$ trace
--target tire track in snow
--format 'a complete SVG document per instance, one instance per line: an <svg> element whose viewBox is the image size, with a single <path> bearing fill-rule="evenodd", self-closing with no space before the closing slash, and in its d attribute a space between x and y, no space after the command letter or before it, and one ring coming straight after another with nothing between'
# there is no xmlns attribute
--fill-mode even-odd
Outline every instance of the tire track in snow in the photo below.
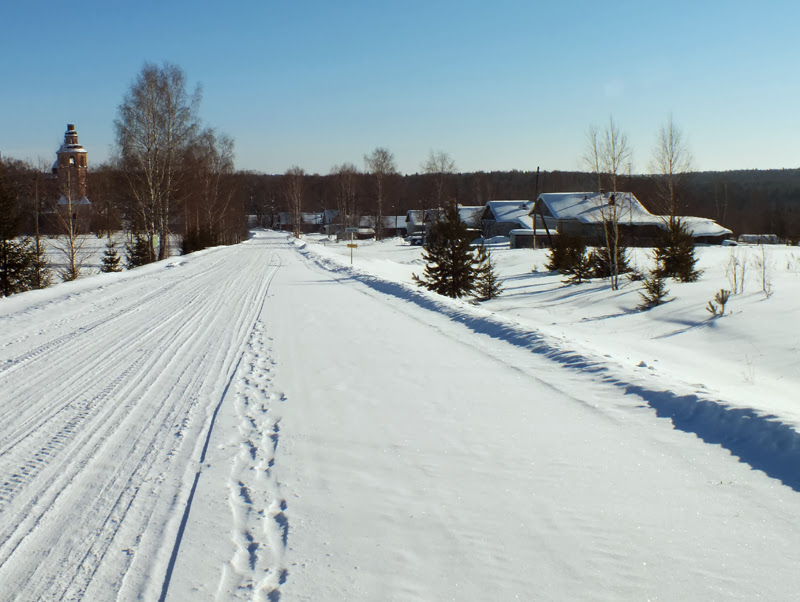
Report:
<svg viewBox="0 0 800 602"><path fill-rule="evenodd" d="M163 531L181 496L179 486L203 426L210 419L209 396L225 373L230 374L236 358L235 350L245 341L266 292L267 278L251 279L263 263L263 249L230 255L222 270L209 270L207 261L174 282L159 287L161 294L133 301L124 308L109 302L105 310L88 310L71 333L50 332L51 342L31 338L34 350L14 354L19 361L0 373L0 396L7 420L0 423L0 440L5 444L0 458L0 478L13 484L3 494L0 511L0 599L109 599L145 591L148 575L158 574L158 550L169 531ZM41 378L55 381L52 388L42 387ZM211 288L225 290L225 294L207 294ZM105 322L115 336L99 327Z"/></svg>
<svg viewBox="0 0 800 602"><path fill-rule="evenodd" d="M259 306L254 319L248 326L249 336L240 336L238 340L247 341L238 354L238 360L230 376L223 392L215 408L209 424L199 462L201 468L195 473L169 560L162 586L159 600L164 602L167 598L172 576L180 551L181 544L188 522L196 489L202 473L202 469L218 412L229 393L231 385L235 383L237 378L241 379L241 367L248 357L248 351L252 346L253 339L263 327L259 319L264 309L270 284L281 265L280 256L273 251L268 264L271 270L267 278ZM247 541L245 546L254 571L256 566L258 557L257 550L259 546L251 532L247 530L242 534ZM283 570L279 574L279 583L267 594L270 602L280 599L279 586L285 582L289 571ZM259 451L249 439L241 444L247 448L247 453L255 460ZM239 489L239 497L252 503L248 487L242 483ZM279 503L281 510L277 513L285 520L283 512L286 508L285 502ZM277 422L273 428L273 434L278 432ZM273 463L270 459L267 464L272 467ZM276 442L273 451L278 446Z"/></svg>
<svg viewBox="0 0 800 602"><path fill-rule="evenodd" d="M44 491L31 488L35 497L21 506L12 520L19 528L10 534L10 546L0 545L0 564L32 535L56 504L74 506L79 509L71 511L88 517L78 529L82 531L105 515L111 516L122 501L121 495L133 482L135 492L137 477L144 478L159 453L172 453L170 431L163 426L173 424L190 408L183 404L161 405L154 413L149 406L138 403L157 384L146 379L146 375L163 371L168 372L185 357L191 358L191 364L183 367L175 383L174 396L192 404L196 402L201 382L195 378L196 371L204 362L209 353L184 354L188 339L177 335L182 325L162 323L163 328L152 328L148 339L142 342L152 344L147 363L129 380L121 398L127 401L121 404L110 403L100 404L97 414L84 416L87 425L70 433L76 439L41 477L49 482ZM131 474L132 462L124 463L114 476L102 483L93 504L80 503L73 497L72 490L91 462L110 453L118 457L143 455ZM58 598L62 600L80 574L92 576L103 557L112 538L103 537L107 529L100 527L86 533L89 549L95 552L79 563L80 570L69 581L70 568L74 563L68 542L63 556L64 564L49 583L51 590L64 589ZM201 332L212 323L216 315L216 304L208 304L197 317ZM120 442L114 436L125 423L133 426ZM199 343L202 350L211 342L207 334ZM117 500L114 506L106 511L107 499ZM163 356L170 360L163 366L158 365ZM109 526L107 517L102 525ZM53 572L52 566L45 569Z"/></svg>
<svg viewBox="0 0 800 602"><path fill-rule="evenodd" d="M118 310L104 322L101 318L88 325L58 337L36 348L8 361L13 368L0 372L0 387L11 397L36 400L18 412L13 412L16 406L11 406L0 417L10 428L0 448L0 459L11 450L19 450L20 440L30 433L36 432L56 414L70 406L69 393L87 382L93 382L98 365L104 365L106 358L112 358L128 351L132 340L140 343L138 353L143 353L144 345L156 335L182 318L171 314L172 304L163 302L161 297L171 291L176 285L159 287L157 296L148 296L123 309ZM33 370L38 362L53 365L54 357L58 357L56 366L47 369L53 373L53 387L46 396L39 395L39 383L14 380L14 370L29 366ZM91 345L93 340L104 333L96 331L102 326L104 331L120 328L120 337L108 349ZM157 313L131 327L119 323L131 321L131 312L139 312L148 302L154 305ZM192 304L200 294L200 290L195 290L193 295L181 295L181 304ZM120 367L111 364L108 369L112 371Z"/></svg>

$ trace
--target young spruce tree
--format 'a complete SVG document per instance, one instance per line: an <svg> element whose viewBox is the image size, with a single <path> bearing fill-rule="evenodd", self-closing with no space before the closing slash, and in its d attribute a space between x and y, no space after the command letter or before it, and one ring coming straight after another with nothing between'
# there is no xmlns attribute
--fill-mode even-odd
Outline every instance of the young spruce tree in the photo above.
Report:
<svg viewBox="0 0 800 602"><path fill-rule="evenodd" d="M38 256L29 238L19 238L20 213L17 204L16 196L5 173L5 166L0 162L0 296L5 296L37 288L37 270L40 261L45 261Z"/></svg>
<svg viewBox="0 0 800 602"><path fill-rule="evenodd" d="M126 268L131 269L153 262L152 247L148 244L148 239L138 233L134 233L133 244L126 243Z"/></svg>
<svg viewBox="0 0 800 602"><path fill-rule="evenodd" d="M671 277L684 282L693 282L698 280L701 272L695 269L697 259L694 252L694 240L685 223L677 217L671 216L667 225L667 230L662 230L658 245L654 251L654 257L657 263L657 271L662 278Z"/></svg>
<svg viewBox="0 0 800 602"><path fill-rule="evenodd" d="M495 298L502 292L502 287L498 276L496 272L496 266L487 247L483 245L478 247L476 262L477 262L475 286L475 295L480 300L487 300Z"/></svg>
<svg viewBox="0 0 800 602"><path fill-rule="evenodd" d="M123 270L120 264L121 259L116 249L115 241L108 239L102 260L101 272L107 273L114 272L119 272Z"/></svg>
<svg viewBox="0 0 800 602"><path fill-rule="evenodd" d="M468 295L474 290L476 277L475 258L470 247L470 236L466 226L461 220L455 206L451 206L430 229L423 255L426 265L422 276L412 275L419 286L424 286L429 290L454 298L458 298Z"/></svg>

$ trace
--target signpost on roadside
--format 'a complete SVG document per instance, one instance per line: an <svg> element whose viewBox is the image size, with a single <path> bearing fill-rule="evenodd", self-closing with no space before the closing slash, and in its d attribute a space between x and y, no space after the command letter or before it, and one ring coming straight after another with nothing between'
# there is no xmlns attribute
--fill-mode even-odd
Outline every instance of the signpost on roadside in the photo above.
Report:
<svg viewBox="0 0 800 602"><path fill-rule="evenodd" d="M353 227L349 227L345 228L345 232L351 235L350 239L350 243L347 244L347 246L350 250L351 262L351 266L353 263L353 250L359 246L353 242L353 235L358 232L358 228Z"/></svg>

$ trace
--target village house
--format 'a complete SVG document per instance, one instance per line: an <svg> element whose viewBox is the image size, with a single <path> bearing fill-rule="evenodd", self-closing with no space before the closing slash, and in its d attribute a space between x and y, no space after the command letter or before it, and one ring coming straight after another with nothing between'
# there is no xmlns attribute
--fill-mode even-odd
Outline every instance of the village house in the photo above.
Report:
<svg viewBox="0 0 800 602"><path fill-rule="evenodd" d="M530 212L535 221L536 232L534 236L536 247L550 244L541 238L541 233L546 236L561 235L582 237L589 245L601 244L604 238L603 223L615 216L625 244L631 246L652 246L658 242L661 231L667 228L669 216L651 214L631 192L608 193L574 192L570 193L544 193L539 196ZM731 235L731 231L721 226L711 219L691 216L678 216L692 234L695 242L717 244Z"/></svg>
<svg viewBox="0 0 800 602"><path fill-rule="evenodd" d="M533 207L533 202L525 200L497 200L488 202L483 209L480 219L480 225L484 238L491 238L497 236L509 236L512 230L521 229L532 230L533 224L530 214Z"/></svg>

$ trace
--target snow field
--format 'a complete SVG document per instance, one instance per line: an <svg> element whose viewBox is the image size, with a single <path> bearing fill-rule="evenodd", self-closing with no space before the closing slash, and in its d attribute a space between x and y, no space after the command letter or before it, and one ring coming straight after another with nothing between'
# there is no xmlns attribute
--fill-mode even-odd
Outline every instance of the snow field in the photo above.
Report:
<svg viewBox="0 0 800 602"><path fill-rule="evenodd" d="M291 377L281 370L282 386L293 394L286 427L297 431L284 464L303 495L292 502L292 554L305 562L292 570L292 592L300 599L480 600L491 599L749 599L767 591L781 599L797 585L791 536L784 532L798 506L793 491L691 435L676 433L669 421L658 421L642 397L615 384L602 358L589 359L569 349L569 340L544 354L518 344L521 328L503 330L470 304L438 299L418 289L402 287L319 255L315 246L301 244L301 251L322 282L332 279L341 285L320 287L318 310L281 319L289 331L314 332L314 345L278 327L274 336L285 367L301 356L305 370ZM288 307L302 303L300 286L288 286L287 294L299 295ZM325 559L314 558L317 549L327 550ZM308 432L323 439L307 442Z"/></svg>
<svg viewBox="0 0 800 602"><path fill-rule="evenodd" d="M391 241L359 243L353 268L345 245L290 242L284 234L257 232L246 244L203 251L119 274L103 274L0 301L0 600L56 599L286 600L670 600L793 599L798 588L798 452L794 403L796 330L791 321L798 272L775 269L775 294L765 300L752 280L730 304L730 314L713 321L702 307L724 280L725 249L700 249L705 276L698 284L671 286L677 300L643 314L629 310L638 300L634 286L610 293L604 282L569 288L531 266L544 263L537 251L495 250L507 291L501 298L479 305L440 298L411 284L410 273L421 271L420 250ZM744 343L753 354L753 378L734 377ZM791 249L774 250L774 260L791 264Z"/></svg>

